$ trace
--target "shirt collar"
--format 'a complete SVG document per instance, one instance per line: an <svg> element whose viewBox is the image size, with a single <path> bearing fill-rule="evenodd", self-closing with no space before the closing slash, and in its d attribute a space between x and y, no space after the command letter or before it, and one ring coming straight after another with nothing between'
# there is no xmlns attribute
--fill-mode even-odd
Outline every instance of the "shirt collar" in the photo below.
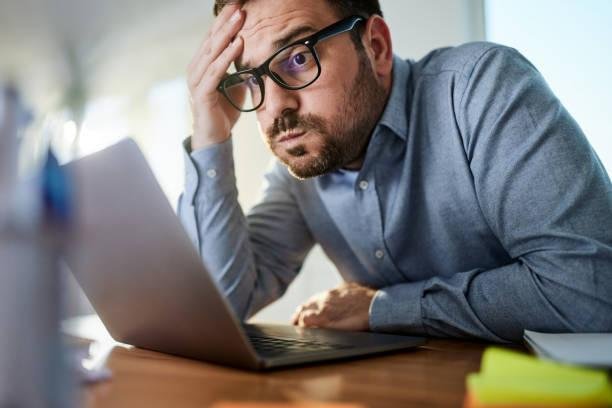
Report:
<svg viewBox="0 0 612 408"><path fill-rule="evenodd" d="M410 63L395 55L393 56L393 80L391 92L387 104L379 122L379 126L384 126L390 129L398 136L405 141L408 133L408 107L410 102L409 81L411 70Z"/></svg>

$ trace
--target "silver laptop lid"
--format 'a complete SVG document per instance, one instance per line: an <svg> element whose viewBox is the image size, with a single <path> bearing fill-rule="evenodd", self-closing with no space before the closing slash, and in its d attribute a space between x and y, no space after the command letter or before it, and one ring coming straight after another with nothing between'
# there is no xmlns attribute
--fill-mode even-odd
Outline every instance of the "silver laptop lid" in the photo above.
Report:
<svg viewBox="0 0 612 408"><path fill-rule="evenodd" d="M107 149L69 164L75 185L77 228L73 248L67 260L74 275L112 336L121 342L173 354L247 368L257 368L258 359L240 327L239 322L207 271L140 151L134 141L127 139Z"/></svg>

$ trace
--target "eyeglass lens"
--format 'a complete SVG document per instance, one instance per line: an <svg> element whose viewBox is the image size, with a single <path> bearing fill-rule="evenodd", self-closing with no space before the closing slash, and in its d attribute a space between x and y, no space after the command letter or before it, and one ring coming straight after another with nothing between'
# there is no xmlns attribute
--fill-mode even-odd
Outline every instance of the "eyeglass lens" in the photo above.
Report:
<svg viewBox="0 0 612 408"><path fill-rule="evenodd" d="M287 48L275 56L269 63L269 68L275 79L284 85L291 88L299 88L309 84L319 75L319 67L315 57L309 48L301 43L292 47ZM241 110L245 111L255 109L262 103L263 93L263 81L251 73L244 73L229 77L223 84L225 92L232 104Z"/></svg>

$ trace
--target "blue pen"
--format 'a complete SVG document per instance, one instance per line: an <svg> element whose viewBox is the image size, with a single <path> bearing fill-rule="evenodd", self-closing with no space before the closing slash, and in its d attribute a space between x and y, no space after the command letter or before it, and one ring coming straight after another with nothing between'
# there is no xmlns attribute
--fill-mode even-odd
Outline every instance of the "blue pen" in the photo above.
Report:
<svg viewBox="0 0 612 408"><path fill-rule="evenodd" d="M50 148L47 153L46 161L43 167L42 176L42 195L44 219L57 227L67 227L70 223L72 208L71 200L72 196L71 185L66 169L61 167L53 151Z"/></svg>

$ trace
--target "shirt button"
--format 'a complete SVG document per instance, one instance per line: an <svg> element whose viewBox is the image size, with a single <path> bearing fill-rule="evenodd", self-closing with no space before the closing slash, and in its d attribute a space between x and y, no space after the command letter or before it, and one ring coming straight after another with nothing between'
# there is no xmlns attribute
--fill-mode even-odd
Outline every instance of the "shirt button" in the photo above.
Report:
<svg viewBox="0 0 612 408"><path fill-rule="evenodd" d="M375 253L375 257L378 259L380 259L384 258L384 251L382 250L377 250Z"/></svg>
<svg viewBox="0 0 612 408"><path fill-rule="evenodd" d="M206 174L210 178L215 178L217 175L217 173L215 169L209 169Z"/></svg>
<svg viewBox="0 0 612 408"><path fill-rule="evenodd" d="M366 180L362 180L359 184L359 188L364 191L368 189L369 185L369 184Z"/></svg>

